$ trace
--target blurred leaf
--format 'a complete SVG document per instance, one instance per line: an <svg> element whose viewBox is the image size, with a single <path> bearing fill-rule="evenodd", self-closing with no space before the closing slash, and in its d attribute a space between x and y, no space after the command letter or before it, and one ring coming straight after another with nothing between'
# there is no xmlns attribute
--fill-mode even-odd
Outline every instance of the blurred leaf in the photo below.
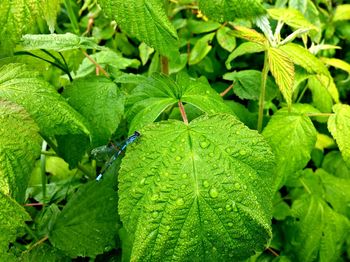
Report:
<svg viewBox="0 0 350 262"><path fill-rule="evenodd" d="M148 61L150 56L154 51L154 49L148 46L143 42L139 45L138 49L139 47L140 56L142 64L143 65L145 65Z"/></svg>
<svg viewBox="0 0 350 262"><path fill-rule="evenodd" d="M337 5L333 18L334 23L335 21L346 20L350 20L350 4L345 4L343 5Z"/></svg>
<svg viewBox="0 0 350 262"><path fill-rule="evenodd" d="M100 0L98 1L101 6L103 11L110 17L116 20L119 26L127 33L138 38L139 40L144 42L151 47L155 48L161 54L165 56L176 56L178 53L177 39L178 37L175 29L168 18L165 10L163 1L155 0L141 0L137 1L131 0Z"/></svg>
<svg viewBox="0 0 350 262"><path fill-rule="evenodd" d="M221 47L230 52L232 52L236 46L236 40L234 36L233 35L232 30L227 27L222 27L217 31L217 35L216 33L217 40Z"/></svg>
<svg viewBox="0 0 350 262"><path fill-rule="evenodd" d="M295 72L293 63L287 54L283 51L279 49L270 47L267 52L269 65L272 75L273 75L278 86L289 107L291 106L293 93L294 81L294 76Z"/></svg>
<svg viewBox="0 0 350 262"><path fill-rule="evenodd" d="M93 38L83 37L70 33L66 33L64 34L41 34L33 35L29 34L22 36L20 44L25 50L35 50L40 49L53 50L59 52L69 50L78 49L82 48L83 49L88 49L103 50L107 48L99 46Z"/></svg>
<svg viewBox="0 0 350 262"><path fill-rule="evenodd" d="M247 0L243 1L235 0L212 0L214 1L199 0L199 7L207 17L217 21L222 22L232 21L236 18L252 19L265 14L267 12L262 5L259 0Z"/></svg>
<svg viewBox="0 0 350 262"><path fill-rule="evenodd" d="M0 190L3 194L11 196L20 202L24 202L25 191L27 187L31 172L34 166L36 158L40 155L40 145L41 139L39 135L39 128L23 107L8 101L0 99L0 118L1 122L0 135Z"/></svg>
<svg viewBox="0 0 350 262"><path fill-rule="evenodd" d="M117 193L114 189L114 183L110 180L114 177L105 177L101 182L92 181L85 185L81 186L80 190L69 201L58 216L49 235L49 239L53 246L63 251L72 257L83 256L89 256L94 257L98 254L108 251L114 247L116 242L116 237L118 226Z"/></svg>
<svg viewBox="0 0 350 262"><path fill-rule="evenodd" d="M335 139L337 143L342 154L344 160L350 169L350 146L349 142L350 132L350 105L337 104L333 106L333 111L336 113L328 118L328 128L332 135Z"/></svg>
<svg viewBox="0 0 350 262"><path fill-rule="evenodd" d="M336 68L340 69L350 74L350 64L345 61L344 61L340 59L334 58L330 58L322 57L321 60L322 61L327 65L332 66ZM349 11L350 13L350 8Z"/></svg>
<svg viewBox="0 0 350 262"><path fill-rule="evenodd" d="M257 43L251 42L245 42L240 45L230 54L225 63L226 67L230 70L232 68L231 63L236 57L241 56L245 54L258 53L264 51L266 48L262 45Z"/></svg>
<svg viewBox="0 0 350 262"><path fill-rule="evenodd" d="M129 235L132 246L130 261L148 261L171 260L175 255L178 261L192 260L197 261L222 261L241 260L250 256L255 251L263 250L271 235L270 219L271 212L273 155L263 137L255 131L250 130L231 115L221 114L197 118L188 125L176 120L152 124L141 130L141 136L137 143L131 145L123 160L119 176L119 211L123 225ZM141 163L136 159L144 159ZM203 254L203 249L209 251Z"/></svg>
<svg viewBox="0 0 350 262"><path fill-rule="evenodd" d="M208 43L212 41L212 40L215 35L215 33L211 33L211 34L206 35L199 39L194 46L190 53L189 60L189 65L193 65L198 63L209 53L212 48L212 46Z"/></svg>

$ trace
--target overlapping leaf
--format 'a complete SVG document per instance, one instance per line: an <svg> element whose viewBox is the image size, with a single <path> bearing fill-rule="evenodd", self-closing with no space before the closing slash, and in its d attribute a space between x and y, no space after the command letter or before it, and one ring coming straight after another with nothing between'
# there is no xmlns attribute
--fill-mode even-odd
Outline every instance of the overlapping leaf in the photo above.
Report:
<svg viewBox="0 0 350 262"><path fill-rule="evenodd" d="M263 51L267 48L263 45L258 43L250 42L245 42L240 45L235 49L233 51L229 56L226 61L225 64L228 70L232 69L231 62L237 57L245 54L258 53Z"/></svg>
<svg viewBox="0 0 350 262"><path fill-rule="evenodd" d="M273 150L276 156L276 174L277 172L276 186L280 187L285 181L297 171L305 167L311 157L310 154L315 145L317 132L310 119L310 118L302 114L298 107L293 109L290 114L286 109L282 109L273 115L273 116L266 127L263 131L263 135L267 139Z"/></svg>
<svg viewBox="0 0 350 262"><path fill-rule="evenodd" d="M206 113L211 114L219 112L231 112L231 110L224 104L222 99L210 86L206 80L195 80L180 74L177 83L169 77L161 74L154 74L136 87L128 98L127 105L129 109L127 113L131 132L136 130L143 126L156 120L163 111L172 106L176 106L179 101L191 104Z"/></svg>
<svg viewBox="0 0 350 262"><path fill-rule="evenodd" d="M24 109L24 108L16 104L0 99L0 120L1 124L0 133L0 192L11 196L20 202L24 200L25 191L30 177L31 172L36 160L40 153L40 144L41 140L39 134L39 129L37 125Z"/></svg>
<svg viewBox="0 0 350 262"><path fill-rule="evenodd" d="M259 16L263 15L267 12L262 5L259 0L248 0L244 1L234 0L215 0L211 1L201 0L199 2L199 8L203 11L205 15L214 20L221 22L232 21L236 18L255 18Z"/></svg>
<svg viewBox="0 0 350 262"><path fill-rule="evenodd" d="M103 10L111 17L116 20L123 30L154 48L163 55L170 56L175 56L178 54L177 39L177 33L167 16L164 6L164 2L157 0L141 0L137 1L131 0L98 0Z"/></svg>
<svg viewBox="0 0 350 262"><path fill-rule="evenodd" d="M250 256L254 251L263 249L271 234L270 227L273 172L273 156L265 140L255 131L250 130L231 115L220 114L198 118L187 125L177 120L157 123L140 130L141 136L139 140L130 146L122 164L119 176L119 210L122 222L129 236L132 248L130 258L124 258L128 261L207 261L227 261L244 259Z"/></svg>

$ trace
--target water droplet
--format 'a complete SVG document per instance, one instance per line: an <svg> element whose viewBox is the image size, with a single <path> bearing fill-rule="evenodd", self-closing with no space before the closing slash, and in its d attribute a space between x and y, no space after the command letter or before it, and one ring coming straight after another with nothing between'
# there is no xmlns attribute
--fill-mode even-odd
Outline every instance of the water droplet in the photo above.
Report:
<svg viewBox="0 0 350 262"><path fill-rule="evenodd" d="M234 186L236 190L237 188L237 190L241 188L241 185L239 183L235 183Z"/></svg>
<svg viewBox="0 0 350 262"><path fill-rule="evenodd" d="M232 206L228 204L227 204L225 208L226 208L227 211L231 211L232 210Z"/></svg>
<svg viewBox="0 0 350 262"><path fill-rule="evenodd" d="M165 171L164 176L168 177L170 175L168 174L170 173L166 172Z"/></svg>
<svg viewBox="0 0 350 262"><path fill-rule="evenodd" d="M239 151L239 154L243 156L247 154L247 152L246 151L242 149L242 150Z"/></svg>
<svg viewBox="0 0 350 262"><path fill-rule="evenodd" d="M232 227L233 225L232 221L231 223L230 221L228 224L229 227Z"/></svg>
<svg viewBox="0 0 350 262"><path fill-rule="evenodd" d="M142 180L141 178L140 184L143 185L145 184L145 180L146 180L144 177Z"/></svg>
<svg viewBox="0 0 350 262"><path fill-rule="evenodd" d="M207 89L206 94L210 94L210 91L208 90Z"/></svg>
<svg viewBox="0 0 350 262"><path fill-rule="evenodd" d="M206 188L208 188L210 184L209 183L206 179L203 183L203 186Z"/></svg>
<svg viewBox="0 0 350 262"><path fill-rule="evenodd" d="M234 211L237 211L238 210L236 204L236 203L234 200L232 203L232 207Z"/></svg>
<svg viewBox="0 0 350 262"><path fill-rule="evenodd" d="M181 185L181 189L185 189L186 187L186 185Z"/></svg>
<svg viewBox="0 0 350 262"><path fill-rule="evenodd" d="M230 148L226 148L226 150L224 150L228 153L231 153L231 149Z"/></svg>
<svg viewBox="0 0 350 262"><path fill-rule="evenodd" d="M221 208L219 208L218 211L220 212L224 209Z"/></svg>
<svg viewBox="0 0 350 262"><path fill-rule="evenodd" d="M215 198L217 198L219 193L218 192L216 188L211 188L209 192L210 197Z"/></svg>
<svg viewBox="0 0 350 262"><path fill-rule="evenodd" d="M183 175L182 173L182 178L185 179L189 176L185 173Z"/></svg>
<svg viewBox="0 0 350 262"><path fill-rule="evenodd" d="M176 200L176 204L179 206L180 206L184 205L184 201L183 198L180 198Z"/></svg>
<svg viewBox="0 0 350 262"><path fill-rule="evenodd" d="M156 211L152 213L152 217L155 218L157 218L159 213Z"/></svg>
<svg viewBox="0 0 350 262"><path fill-rule="evenodd" d="M181 159L180 155L179 157L178 155L175 159L176 161L180 161Z"/></svg>
<svg viewBox="0 0 350 262"><path fill-rule="evenodd" d="M170 150L171 152L175 152L176 150L176 148L171 148Z"/></svg>
<svg viewBox="0 0 350 262"><path fill-rule="evenodd" d="M206 141L204 141L200 143L200 147L203 148L203 149L208 147L209 145L210 144Z"/></svg>
<svg viewBox="0 0 350 262"><path fill-rule="evenodd" d="M213 157L214 155L213 151L212 153L211 151L209 154L209 157Z"/></svg>
<svg viewBox="0 0 350 262"><path fill-rule="evenodd" d="M151 196L151 200L154 201L158 200L159 198L159 194L154 194Z"/></svg>

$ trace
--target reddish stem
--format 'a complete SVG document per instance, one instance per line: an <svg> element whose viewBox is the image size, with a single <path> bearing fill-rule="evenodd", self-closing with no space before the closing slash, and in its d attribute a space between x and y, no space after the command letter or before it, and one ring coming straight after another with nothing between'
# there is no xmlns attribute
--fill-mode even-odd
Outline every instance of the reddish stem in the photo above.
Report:
<svg viewBox="0 0 350 262"><path fill-rule="evenodd" d="M96 61L84 51L82 49L83 54L96 66L96 70L97 69L101 72L108 78L110 78L110 76Z"/></svg>
<svg viewBox="0 0 350 262"><path fill-rule="evenodd" d="M178 103L181 114L182 117L185 124L188 125L188 121L186 113L183 105L181 101L179 99Z"/></svg>
<svg viewBox="0 0 350 262"><path fill-rule="evenodd" d="M29 204L24 204L24 206L42 206L45 204L41 203L27 203Z"/></svg>
<svg viewBox="0 0 350 262"><path fill-rule="evenodd" d="M279 254L277 252L270 248L267 248L267 250L271 252L274 256L279 257Z"/></svg>
<svg viewBox="0 0 350 262"><path fill-rule="evenodd" d="M228 88L221 93L220 94L221 97L223 97L233 88L233 84L231 84Z"/></svg>

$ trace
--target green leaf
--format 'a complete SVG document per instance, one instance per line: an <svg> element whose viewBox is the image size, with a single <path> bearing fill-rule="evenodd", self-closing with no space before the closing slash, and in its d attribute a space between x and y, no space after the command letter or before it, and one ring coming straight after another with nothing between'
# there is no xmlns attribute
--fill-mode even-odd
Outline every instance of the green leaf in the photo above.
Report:
<svg viewBox="0 0 350 262"><path fill-rule="evenodd" d="M234 0L212 0L214 1L199 0L199 7L202 12L208 17L214 20L221 22L232 21L236 18L252 19L265 14L267 12L261 4L259 0L248 0L244 1Z"/></svg>
<svg viewBox="0 0 350 262"><path fill-rule="evenodd" d="M180 101L191 104L206 113L210 114L220 112L231 112L231 110L224 104L222 99L210 86L206 80L201 79L195 80L180 74L178 78L178 84L168 76L155 73L145 81L138 85L127 99L127 106L128 108L127 117L130 123L129 131L133 132L146 124L151 123L157 119L161 113L172 106L175 106Z"/></svg>
<svg viewBox="0 0 350 262"><path fill-rule="evenodd" d="M288 178L293 176L295 172L300 170L305 167L308 162L311 158L310 154L315 145L317 133L315 128L309 117L306 116L301 113L298 108L292 107L292 112L290 113L285 109L280 110L274 114L262 133L269 143L275 153L276 159L276 186L281 187Z"/></svg>
<svg viewBox="0 0 350 262"><path fill-rule="evenodd" d="M39 262L56 262L58 261L63 262L67 262L71 261L71 259L58 250L46 244L43 244L38 246L27 252L23 253L20 259L21 262L34 262L32 261Z"/></svg>
<svg viewBox="0 0 350 262"><path fill-rule="evenodd" d="M314 261L335 261L340 257L343 243L344 243L349 231L349 222L346 218L329 207L320 197L309 194L293 202L292 208L292 218L287 225L286 231L286 235L289 245L289 252L299 261L311 262Z"/></svg>
<svg viewBox="0 0 350 262"><path fill-rule="evenodd" d="M233 35L232 30L227 27L222 27L217 31L217 35L216 33L217 40L221 47L230 52L232 52L236 46L236 40L234 36Z"/></svg>
<svg viewBox="0 0 350 262"><path fill-rule="evenodd" d="M222 261L241 260L249 257L256 251L263 250L271 236L271 229L270 225L273 172L273 156L268 145L258 133L249 129L231 115L222 114L198 118L187 125L179 121L167 121L148 126L141 130L141 138L130 146L123 160L119 176L119 211L123 224L132 242L131 261L189 261Z"/></svg>
<svg viewBox="0 0 350 262"><path fill-rule="evenodd" d="M14 197L18 202L23 202L30 175L35 163L36 158L40 155L40 145L41 139L39 135L39 128L22 106L0 99L0 121L1 125L0 132L0 191L4 194Z"/></svg>
<svg viewBox="0 0 350 262"><path fill-rule="evenodd" d="M331 151L325 156L322 164L322 168L328 172L338 177L343 178L350 179L350 168L348 168L346 164L339 151Z"/></svg>
<svg viewBox="0 0 350 262"><path fill-rule="evenodd" d="M57 51L59 52L68 50L81 49L79 48L86 49L90 49L103 50L107 48L99 46L93 38L89 37L83 37L70 33L66 33L64 34L39 34L35 35L29 34L22 36L20 44L24 50L31 50L44 49Z"/></svg>
<svg viewBox="0 0 350 262"><path fill-rule="evenodd" d="M280 49L270 47L267 52L269 65L272 75L273 75L278 86L289 107L291 106L292 102L293 91L294 83L294 77L295 73L294 69L294 65L289 56L285 52Z"/></svg>
<svg viewBox="0 0 350 262"><path fill-rule="evenodd" d="M318 28L307 20L301 12L295 9L289 8L290 9L282 8L275 8L277 9L271 8L273 9L268 9L268 13L273 19L284 22L285 23L295 29L306 28L315 30L319 31L319 28Z"/></svg>
<svg viewBox="0 0 350 262"><path fill-rule="evenodd" d="M264 51L266 48L262 45L257 43L251 42L245 42L240 45L230 54L225 63L226 67L226 68L230 70L232 68L231 63L234 59L245 54L258 53Z"/></svg>
<svg viewBox="0 0 350 262"><path fill-rule="evenodd" d="M233 91L236 95L242 99L259 100L261 87L261 78L262 80L261 72L256 70L241 70L243 71L227 73L222 78L228 80L233 80ZM276 97L278 88L274 82L268 77L266 85L266 89L265 100L269 101Z"/></svg>
<svg viewBox="0 0 350 262"><path fill-rule="evenodd" d="M192 19L188 19L187 22L187 26L189 30L192 34L199 34L211 32L216 30L220 28L221 26L221 24L210 20L208 21L200 21Z"/></svg>
<svg viewBox="0 0 350 262"><path fill-rule="evenodd" d="M198 63L202 61L205 58L212 48L212 46L208 44L210 43L215 35L215 33L211 33L211 34L206 35L199 39L195 44L193 48L190 53L189 60L189 65L193 65Z"/></svg>
<svg viewBox="0 0 350 262"><path fill-rule="evenodd" d="M330 58L322 57L321 60L322 61L327 65L332 66L336 68L340 69L350 74L350 64L340 59L334 58Z"/></svg>
<svg viewBox="0 0 350 262"><path fill-rule="evenodd" d="M117 85L110 80L104 77L90 76L91 77L81 78L74 81L70 86L66 87L63 96L66 97L70 105L78 111L81 115L85 117L91 126L92 136L92 146L95 147L107 143L112 134L117 128L120 122L124 112L124 104L125 98L124 94L119 91Z"/></svg>
<svg viewBox="0 0 350 262"><path fill-rule="evenodd" d="M121 75L121 70L129 68L139 68L140 64L139 60L126 58L119 54L111 50L106 50L108 51L103 51L90 55L91 58L109 73L116 77ZM77 71L75 75L73 74L75 78L85 77L86 75L94 73L96 76L96 65L93 63L86 57L82 62Z"/></svg>
<svg viewBox="0 0 350 262"><path fill-rule="evenodd" d="M49 239L53 246L63 251L71 257L84 256L89 256L94 257L98 254L108 251L115 247L117 230L119 226L116 202L117 204L117 194L113 187L114 187L113 177L106 177L102 181L98 182L94 181L82 186L78 192L74 196L65 206L62 211L58 216L53 226L49 235Z"/></svg>
<svg viewBox="0 0 350 262"><path fill-rule="evenodd" d="M141 41L154 48L163 55L168 56L174 56L178 55L177 32L169 20L165 10L163 1L155 0L141 0L137 1L131 0L99 0L100 5L107 15L115 19L122 29L129 34L136 37Z"/></svg>
<svg viewBox="0 0 350 262"><path fill-rule="evenodd" d="M332 135L335 139L343 156L344 160L350 169L350 146L349 142L350 132L350 105L337 104L333 106L333 110L335 114L329 117L328 124L328 128Z"/></svg>
<svg viewBox="0 0 350 262"><path fill-rule="evenodd" d="M150 56L154 51L154 49L148 46L143 42L139 45L138 49L139 47L140 56L142 64L143 65L145 65L148 61Z"/></svg>
<svg viewBox="0 0 350 262"><path fill-rule="evenodd" d="M3 53L7 57L9 50L11 53L16 43L24 33L30 31L38 18L43 18L47 21L50 31L53 32L55 24L56 17L60 9L61 0L35 0L31 1L23 0L1 0L0 17L0 44L1 42L0 57Z"/></svg>
<svg viewBox="0 0 350 262"><path fill-rule="evenodd" d="M336 21L346 20L350 20L350 4L345 4L343 5L337 5L333 18L334 23Z"/></svg>
<svg viewBox="0 0 350 262"><path fill-rule="evenodd" d="M309 73L319 74L321 75L330 76L328 70L322 62L322 61L317 58L306 49L299 45L293 43L289 43L287 44L279 47L279 49L285 52L293 62L293 63L298 65L304 68Z"/></svg>
<svg viewBox="0 0 350 262"><path fill-rule="evenodd" d="M333 101L331 96L325 86L324 87L320 81L319 81L317 76L310 76L308 80L308 88L311 90L312 94L312 105L314 106L322 112L327 113L333 112L332 111ZM327 121L327 119L324 120Z"/></svg>
<svg viewBox="0 0 350 262"><path fill-rule="evenodd" d="M68 104L56 91L50 84L39 77L37 72L31 70L24 65L18 64L9 64L0 68L0 97L19 104L24 107L29 114L35 121L38 125L42 134L49 137L56 135L75 134L88 135L89 131L85 124L85 119L72 108Z"/></svg>
<svg viewBox="0 0 350 262"><path fill-rule="evenodd" d="M287 217L290 216L291 213L289 205L285 202L281 196L280 192L277 192L273 200L274 205L273 206L273 217L277 220L283 220Z"/></svg>
<svg viewBox="0 0 350 262"><path fill-rule="evenodd" d="M22 206L21 206L14 200L0 191L0 233L1 231L0 238L0 260L2 260L2 254L6 254L9 247L9 243L14 242L17 236L21 235L25 226L25 221L30 221L31 219L29 215Z"/></svg>

